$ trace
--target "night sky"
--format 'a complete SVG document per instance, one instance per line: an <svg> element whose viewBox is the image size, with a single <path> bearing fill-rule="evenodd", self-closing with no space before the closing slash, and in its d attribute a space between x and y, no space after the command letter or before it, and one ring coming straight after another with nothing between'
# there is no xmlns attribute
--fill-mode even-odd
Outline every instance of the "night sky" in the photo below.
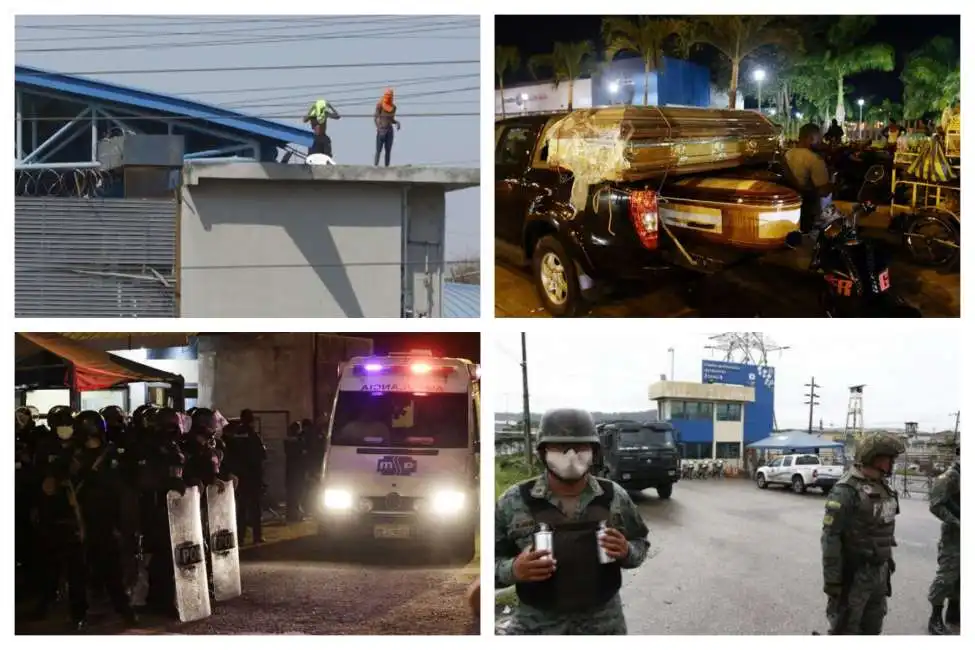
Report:
<svg viewBox="0 0 975 650"><path fill-rule="evenodd" d="M866 94L881 100L886 97L896 102L902 102L902 88L899 77L906 55L920 47L935 36L950 36L957 43L960 39L960 16L901 15L897 16L878 16L876 23L863 42L885 42L897 49L897 63L893 73L869 72L849 77L846 81L855 87L858 94ZM523 64L531 55L551 52L554 41L570 42L591 39L597 47L602 16L495 16L495 37L498 45L512 45L518 47ZM505 79L507 84L532 82L533 78L523 65L521 70ZM691 60L706 65L714 54L710 48L703 48L691 55Z"/></svg>
<svg viewBox="0 0 975 650"><path fill-rule="evenodd" d="M408 352L415 349L430 350L434 355L441 356L464 358L476 363L480 363L480 333L344 333L343 336L370 338L374 340L374 353L379 354L386 354L390 352Z"/></svg>

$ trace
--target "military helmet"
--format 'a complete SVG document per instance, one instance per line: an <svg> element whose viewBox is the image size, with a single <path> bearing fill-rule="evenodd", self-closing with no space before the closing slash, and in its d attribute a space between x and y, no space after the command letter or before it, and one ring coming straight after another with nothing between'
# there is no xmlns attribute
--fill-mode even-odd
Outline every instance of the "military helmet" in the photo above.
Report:
<svg viewBox="0 0 975 650"><path fill-rule="evenodd" d="M150 404L143 404L136 408L132 415L132 422L139 430L147 430L147 414L156 407Z"/></svg>
<svg viewBox="0 0 975 650"><path fill-rule="evenodd" d="M105 440L107 433L107 428L105 420L99 413L93 410L83 410L75 416L73 425L75 433L80 435L86 438L91 437L99 437Z"/></svg>
<svg viewBox="0 0 975 650"><path fill-rule="evenodd" d="M599 439L592 416L588 411L582 409L563 408L550 410L544 413L541 419L537 436L537 449L541 450L544 444L572 444L587 443L599 446Z"/></svg>
<svg viewBox="0 0 975 650"><path fill-rule="evenodd" d="M876 457L886 456L893 458L902 454L905 452L905 446L902 440L895 436L888 434L871 434L863 437L857 445L855 456L855 462L860 465L870 465Z"/></svg>
<svg viewBox="0 0 975 650"><path fill-rule="evenodd" d="M59 426L66 427L73 425L73 414L72 409L68 406L60 405L51 408L48 412L46 420L48 428L53 430Z"/></svg>

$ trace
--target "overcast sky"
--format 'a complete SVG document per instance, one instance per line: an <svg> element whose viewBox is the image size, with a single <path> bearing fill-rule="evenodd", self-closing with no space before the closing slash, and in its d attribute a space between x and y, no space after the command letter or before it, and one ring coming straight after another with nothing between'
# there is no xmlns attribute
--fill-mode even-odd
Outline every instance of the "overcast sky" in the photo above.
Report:
<svg viewBox="0 0 975 650"><path fill-rule="evenodd" d="M62 72L207 68L252 66L480 60L478 16L207 17L203 16L21 16L16 19L16 63ZM352 164L372 164L376 132L371 118L352 117L371 113L387 85L394 88L403 129L395 134L392 164L431 164L470 167L479 166L479 63L415 66L280 70L275 71L90 75L97 79L184 97L298 125L310 105L319 97L331 101L345 118L327 125L337 161ZM480 190L473 189L447 194L447 260L476 257L479 245ZM470 113L459 117L410 117L410 113Z"/></svg>
<svg viewBox="0 0 975 650"><path fill-rule="evenodd" d="M960 351L950 335L928 327L909 334L891 332L889 325L865 321L840 328L835 321L824 321L835 334L809 336L810 327L797 336L795 328L765 329L766 337L789 350L770 355L769 364L776 368L775 411L779 427L806 428L809 419L804 386L814 374L821 403L814 417L828 427L845 425L849 385L864 384L864 421L867 426L901 426L907 421L917 421L922 430L953 428L955 411L960 407ZM672 321L639 321L640 325L615 321L599 321L603 335L561 337L557 333L527 334L529 389L533 413L560 406L574 406L603 411L629 411L656 408L648 398L648 386L670 372L670 347L674 348L676 380L701 382L701 359L723 358L706 349L709 334L721 333ZM485 340L486 358L485 390L492 390L494 407L499 411L521 411L520 337L518 333L496 332ZM614 328L626 335L613 336Z"/></svg>

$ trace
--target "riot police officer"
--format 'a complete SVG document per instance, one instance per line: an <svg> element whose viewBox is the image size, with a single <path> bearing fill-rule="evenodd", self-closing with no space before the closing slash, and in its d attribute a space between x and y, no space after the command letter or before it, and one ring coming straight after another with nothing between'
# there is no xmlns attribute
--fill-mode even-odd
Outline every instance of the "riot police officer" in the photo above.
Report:
<svg viewBox="0 0 975 650"><path fill-rule="evenodd" d="M928 626L929 635L948 635L950 631L945 624L960 626L960 555L961 551L960 540L961 535L960 506L961 501L960 482L960 445L956 450L956 459L950 468L937 477L932 487L929 500L929 509L941 522L941 534L938 546L938 570L929 590L929 600L932 610ZM946 600L949 606L943 620L942 613Z"/></svg>
<svg viewBox="0 0 975 650"><path fill-rule="evenodd" d="M185 457L179 446L180 429L165 412L155 407L139 408L133 415L133 420L139 442L136 454L138 470L138 483L140 494L140 528L142 532L144 557L148 574L148 591L145 604L151 609L165 615L175 617L175 583L166 494L171 490L185 492L184 473Z"/></svg>
<svg viewBox="0 0 975 650"><path fill-rule="evenodd" d="M252 530L254 544L264 541L261 527L262 509L262 499L264 487L264 470L263 465L266 458L266 449L260 436L257 432L253 412L245 408L241 413L240 421L227 440L227 456L230 469L239 480L236 492L238 531L239 539L243 541L248 525Z"/></svg>
<svg viewBox="0 0 975 650"><path fill-rule="evenodd" d="M87 410L78 414L73 423L78 446L73 457L68 486L71 498L79 512L81 538L89 573L104 587L115 610L129 625L135 625L137 619L130 605L123 583L120 540L122 533L122 477L116 448L109 443L106 423L98 412ZM87 597L84 604L87 611Z"/></svg>
<svg viewBox="0 0 975 650"><path fill-rule="evenodd" d="M297 522L301 520L302 508L302 494L306 480L305 473L307 466L307 447L303 436L300 421L294 421L289 425L286 438L284 442L285 453L286 513L288 522Z"/></svg>
<svg viewBox="0 0 975 650"><path fill-rule="evenodd" d="M36 494L39 484L35 469L34 454L38 433L34 415L28 407L19 407L15 413L15 559L18 571L22 568L31 569L35 566L34 527L32 516Z"/></svg>
<svg viewBox="0 0 975 650"><path fill-rule="evenodd" d="M43 559L38 576L40 595L36 615L44 618L59 589L62 575L66 575L71 616L75 628L80 630L86 624L87 602L87 580L83 541L83 523L74 493L72 481L75 468L76 439L74 433L73 413L68 406L55 406L47 414L47 425L54 435L45 441L37 456L43 478L38 506L39 527Z"/></svg>
<svg viewBox="0 0 975 650"><path fill-rule="evenodd" d="M623 568L634 569L645 561L649 547L647 527L625 489L611 481L594 477L591 470L601 448L591 414L581 409L555 409L543 414L538 434L537 455L547 469L544 474L513 486L504 493L496 505L495 528L496 551L495 580L498 586L515 585L519 600L508 627L498 631L503 634L574 634L611 635L627 634L619 593ZM534 547L534 537L544 523L551 532L554 552Z"/></svg>
<svg viewBox="0 0 975 650"><path fill-rule="evenodd" d="M881 633L887 609L887 599L891 594L891 576L895 569L893 556L895 517L900 512L897 494L884 480L892 474L896 458L905 451L904 443L894 435L872 434L861 439L856 450L854 464L834 486L827 497L821 538L824 590L828 598L826 611L831 635L877 635Z"/></svg>

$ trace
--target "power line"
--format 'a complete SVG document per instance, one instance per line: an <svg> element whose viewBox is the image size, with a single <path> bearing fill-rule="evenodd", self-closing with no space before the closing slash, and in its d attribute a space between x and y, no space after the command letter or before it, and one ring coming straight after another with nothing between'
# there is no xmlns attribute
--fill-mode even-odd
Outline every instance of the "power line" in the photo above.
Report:
<svg viewBox="0 0 975 650"><path fill-rule="evenodd" d="M152 27L169 25L182 26L203 24L207 25L269 23L291 23L316 22L342 24L363 20L365 16L299 16L277 17L261 17L191 16L182 17L141 15L137 16L113 15L91 16L100 20L137 18L142 19L160 18L158 21L129 23L121 26L130 27ZM99 23L14 24L16 29L69 29L90 30L103 29L103 25ZM378 20L409 20L417 18L418 16L386 16L374 16ZM419 16L424 19L429 16Z"/></svg>
<svg viewBox="0 0 975 650"><path fill-rule="evenodd" d="M268 86L234 89L212 89L179 93L188 96L218 94L235 94L249 92L256 92L286 90L296 91L306 89L360 87L371 84L386 86L396 86L419 85L421 81L426 82L445 80L463 79L480 77L480 72L449 75L436 75L417 77L409 77L390 81L388 77L380 80L361 80L333 83L324 81L316 84L305 84L294 86Z"/></svg>
<svg viewBox="0 0 975 650"><path fill-rule="evenodd" d="M301 35L265 36L240 39L209 41L187 41L147 44L141 43L117 45L79 46L16 49L14 54L30 54L76 52L101 52L112 51L204 48L211 47L222 47L236 45L255 45L272 44L318 40L337 40L382 37L396 37L442 31L454 31L464 28L465 21L437 23L432 26L389 30L385 29L356 32L331 32ZM450 38L472 38L469 36L453 36ZM478 26L466 26L473 28Z"/></svg>
<svg viewBox="0 0 975 650"><path fill-rule="evenodd" d="M260 100L256 102L235 102L227 104L219 104L221 108L241 109L246 108L260 108L268 110L285 110L298 105L307 105L307 100L296 100L292 94L290 102L282 102L279 98L264 100ZM469 86L458 88L446 89L400 94L395 97L398 105L403 98L411 100L406 103L413 105L419 102L411 101L415 98L438 96L463 92L479 91L481 86ZM373 93L366 95L361 94L355 95L332 97L330 101L337 108L341 105L348 106L365 105L378 103L381 97L380 93ZM480 103L480 98L463 100L468 103ZM446 103L456 103L462 100L434 100Z"/></svg>
<svg viewBox="0 0 975 650"><path fill-rule="evenodd" d="M182 270L202 271L213 270L268 269L327 268L370 267L383 267L392 266L399 267L422 266L438 264L446 265L467 264L472 263L471 259L452 260L392 261L388 262L378 261L371 261L328 263L259 264L242 264L198 266L184 265L178 267ZM70 272L84 272L92 270L100 270L100 268L87 269L77 265L69 267L65 267L52 264L38 264L22 267L19 272L57 271Z"/></svg>
<svg viewBox="0 0 975 650"><path fill-rule="evenodd" d="M220 106L227 107L262 107L291 105L297 100L295 91L287 94L258 98L254 100L233 100L228 103L221 103ZM359 82L356 89L348 88L334 93L330 91L325 92L323 87L319 85L318 90L329 99L330 103L378 100L381 93L377 92L367 95L363 95L363 89L367 84ZM396 94L397 101L403 98L429 96L435 94L445 94L475 90L479 91L481 87L478 85L455 88L438 89L426 91L401 93ZM422 83L392 85L400 87L406 86L418 86ZM440 80L424 81L422 85L436 83ZM378 84L374 87L389 87L386 85ZM282 103L281 100L293 100L288 103Z"/></svg>
<svg viewBox="0 0 975 650"><path fill-rule="evenodd" d="M472 60L411 61L342 63L324 64L301 64L258 66L221 67L199 68L183 68L120 70L116 69L100 70L88 70L64 72L39 71L31 74L42 76L84 75L110 75L196 73L213 73L297 70L337 69L350 68L390 67L460 65L480 65L480 59Z"/></svg>
<svg viewBox="0 0 975 650"><path fill-rule="evenodd" d="M356 17L343 23L331 23L314 21L316 25L310 25L308 21L289 20L289 24L257 28L253 26L243 28L221 29L212 29L210 25L227 24L240 24L233 21L224 22L179 23L179 25L196 25L202 28L194 31L166 31L154 30L132 31L127 24L123 29L97 26L67 26L50 28L45 26L18 26L14 29L33 28L42 29L97 31L106 34L113 34L121 38L166 37L179 36L212 36L216 34L225 34L242 33L253 34L258 28L262 31L285 30L324 26L343 27L354 25L366 24L375 26L384 25L388 27L394 27L398 25L408 25L411 20L431 18L429 16L411 17L366 18ZM86 36L15 38L16 42L60 41L105 40L105 35L90 35ZM122 34L132 34L127 37Z"/></svg>
<svg viewBox="0 0 975 650"><path fill-rule="evenodd" d="M271 119L300 119L303 115L292 113L260 114L203 114L194 116L182 115L131 116L113 113L113 118L125 122L148 121L167 121L208 120L216 121L223 120ZM420 113L397 113L396 118L402 118L466 117L480 116L480 111L474 112L442 112ZM77 119L77 115L63 117L52 117L42 116L25 118L25 122L34 120L42 122L70 122ZM363 114L342 114L342 119L375 118L374 112Z"/></svg>

